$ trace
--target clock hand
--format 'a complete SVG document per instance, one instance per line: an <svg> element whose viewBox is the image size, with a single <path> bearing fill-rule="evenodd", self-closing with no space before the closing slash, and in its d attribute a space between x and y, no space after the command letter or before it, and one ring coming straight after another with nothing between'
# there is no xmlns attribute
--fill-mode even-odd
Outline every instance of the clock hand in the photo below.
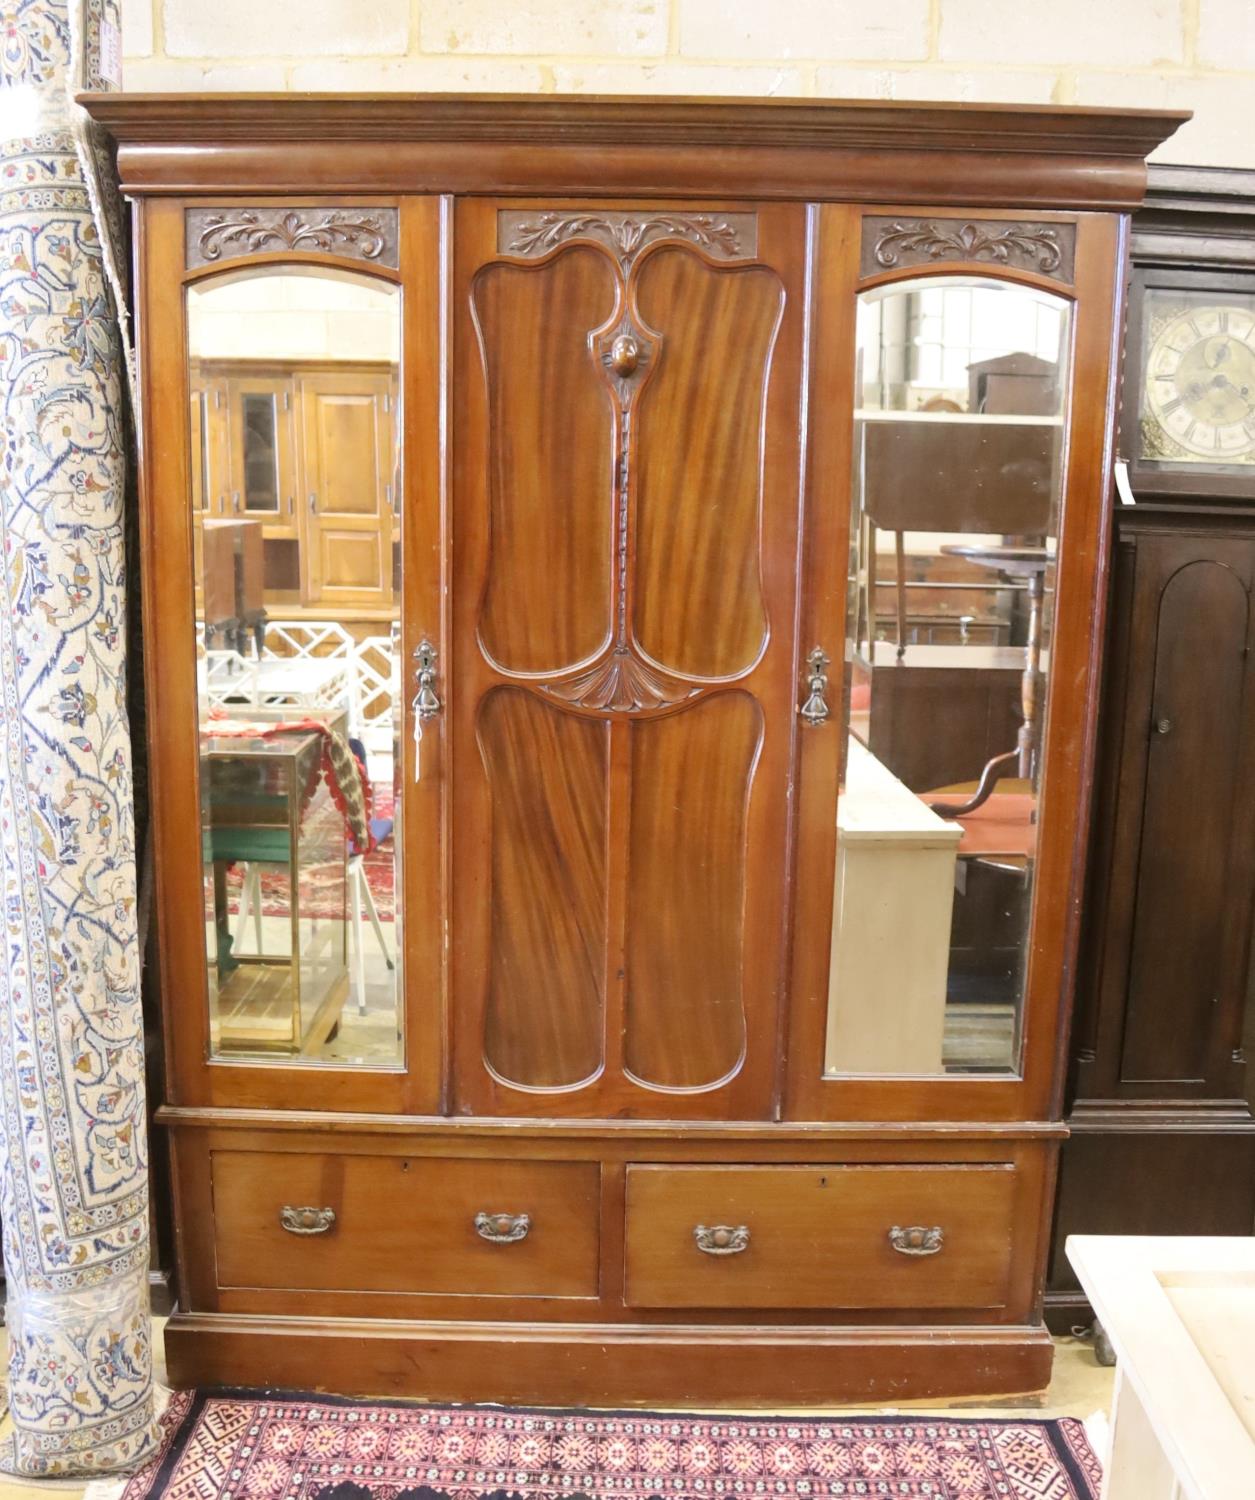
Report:
<svg viewBox="0 0 1255 1500"><path fill-rule="evenodd" d="M1224 375L1218 373L1212 379L1211 384L1218 389L1227 388L1250 406L1251 404L1247 399L1249 395L1249 387L1239 387Z"/></svg>

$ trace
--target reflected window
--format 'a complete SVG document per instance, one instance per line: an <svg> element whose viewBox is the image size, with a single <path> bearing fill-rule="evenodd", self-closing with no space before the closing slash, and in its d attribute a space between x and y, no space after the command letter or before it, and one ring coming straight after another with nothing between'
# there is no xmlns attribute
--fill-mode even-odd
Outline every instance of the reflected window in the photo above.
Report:
<svg viewBox="0 0 1255 1500"><path fill-rule="evenodd" d="M400 291L375 277L277 266L216 276L187 289L192 424L189 484L194 540L203 879L211 1055L219 1059L398 1068L403 1061L399 887L399 611L393 561L398 545Z"/></svg>
<svg viewBox="0 0 1255 1500"><path fill-rule="evenodd" d="M1069 353L1070 304L1040 291L985 279L931 278L863 293L858 307L854 476L848 600L845 773L840 797L827 1065L829 1075L929 1075L1017 1071L1034 870Z"/></svg>
<svg viewBox="0 0 1255 1500"><path fill-rule="evenodd" d="M244 482L244 505L247 510L277 511L279 507L279 454L276 397L269 393L245 392L241 400L241 436Z"/></svg>

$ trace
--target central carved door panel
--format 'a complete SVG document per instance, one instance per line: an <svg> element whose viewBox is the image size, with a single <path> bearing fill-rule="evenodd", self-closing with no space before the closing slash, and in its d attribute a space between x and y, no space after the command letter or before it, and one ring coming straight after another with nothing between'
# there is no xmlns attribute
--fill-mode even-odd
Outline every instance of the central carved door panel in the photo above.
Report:
<svg viewBox="0 0 1255 1500"><path fill-rule="evenodd" d="M466 1112L552 1113L630 1116L767 1116L772 1110L784 928L788 788L797 703L796 617L805 223L800 205L709 209L471 201L458 204L455 231L453 608L449 692L454 768L452 974L455 1105Z"/></svg>

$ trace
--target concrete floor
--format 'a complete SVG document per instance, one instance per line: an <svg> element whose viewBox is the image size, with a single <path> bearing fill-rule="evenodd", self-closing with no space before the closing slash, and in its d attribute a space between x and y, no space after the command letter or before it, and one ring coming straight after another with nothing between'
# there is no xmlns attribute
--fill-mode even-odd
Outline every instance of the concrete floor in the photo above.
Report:
<svg viewBox="0 0 1255 1500"><path fill-rule="evenodd" d="M1037 1404L1025 1405L1022 1401L991 1405L974 1402L941 1405L926 1402L906 1403L890 1408L865 1408L807 1409L806 1416L840 1415L852 1410L885 1414L904 1410L946 1412L967 1417L985 1416L1006 1419L1022 1416L1038 1418L1068 1416L1086 1419L1098 1413L1105 1415L1111 1402L1114 1370L1097 1366L1091 1345L1072 1338L1055 1339L1055 1358L1051 1384ZM26 1483L0 1474L0 1492L6 1500L37 1500L54 1489L59 1496L81 1497L87 1485L81 1481ZM165 1381L163 1330L164 1319L154 1319L153 1336L157 1382ZM6 1415L0 1425L0 1446L8 1436L11 1419ZM0 1342L6 1355L7 1347L0 1330Z"/></svg>

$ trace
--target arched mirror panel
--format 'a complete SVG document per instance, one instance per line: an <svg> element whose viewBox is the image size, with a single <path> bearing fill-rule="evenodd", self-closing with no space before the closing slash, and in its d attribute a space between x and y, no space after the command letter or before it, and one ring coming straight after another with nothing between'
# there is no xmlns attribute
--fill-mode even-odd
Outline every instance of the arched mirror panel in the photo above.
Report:
<svg viewBox="0 0 1255 1500"><path fill-rule="evenodd" d="M400 553L400 290L381 278L318 267L277 264L226 273L189 284L186 299L201 822L210 1056L224 1060L390 1067L403 1064L399 913Z"/></svg>
<svg viewBox="0 0 1255 1500"><path fill-rule="evenodd" d="M988 278L936 276L889 283L861 294L857 311L853 493L846 644L844 777L840 796L827 1059L828 1076L1014 1073L1018 1067L1033 894L1071 334L1070 303L1029 285Z"/></svg>

